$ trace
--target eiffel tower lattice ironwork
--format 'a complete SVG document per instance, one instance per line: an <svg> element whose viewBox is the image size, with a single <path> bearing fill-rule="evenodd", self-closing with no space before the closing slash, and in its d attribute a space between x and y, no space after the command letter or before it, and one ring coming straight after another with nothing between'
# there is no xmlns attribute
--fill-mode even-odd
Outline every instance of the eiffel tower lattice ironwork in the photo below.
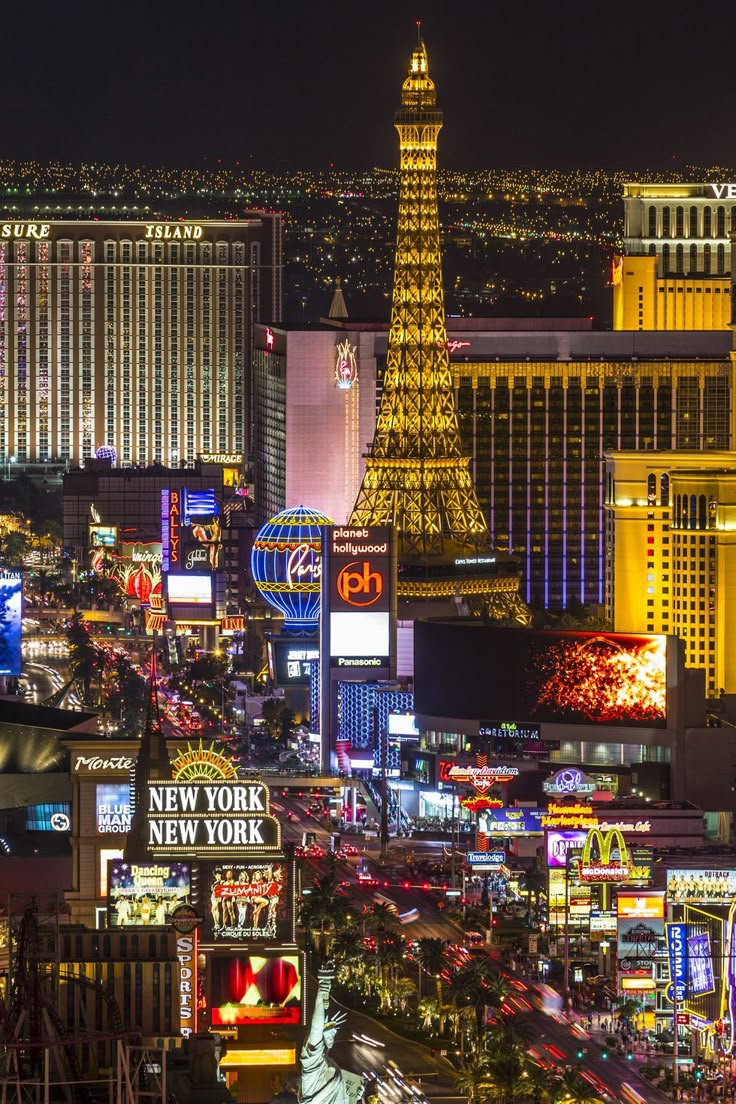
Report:
<svg viewBox="0 0 736 1104"><path fill-rule="evenodd" d="M402 104L394 119L400 142L400 193L391 320L386 370L374 439L366 460L366 471L350 521L352 526L393 524L400 540L399 557L413 559L489 549L488 528L472 482L469 457L463 454L449 362L443 290L436 173L438 135L442 125L442 114L437 109L434 83L429 76L427 52L420 38L411 58L408 76L403 85Z"/></svg>

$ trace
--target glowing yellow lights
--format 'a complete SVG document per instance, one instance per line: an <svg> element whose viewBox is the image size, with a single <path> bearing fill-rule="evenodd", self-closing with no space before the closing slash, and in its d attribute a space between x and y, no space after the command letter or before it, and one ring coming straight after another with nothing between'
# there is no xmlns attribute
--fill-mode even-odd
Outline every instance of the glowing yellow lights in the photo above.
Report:
<svg viewBox="0 0 736 1104"><path fill-rule="evenodd" d="M296 1052L294 1047L286 1047L235 1049L230 1045L225 1055L220 1061L220 1067L224 1070L233 1070L241 1068L256 1066L291 1066L296 1064Z"/></svg>
<svg viewBox="0 0 736 1104"><path fill-rule="evenodd" d="M236 759L218 752L213 744L205 749L201 737L198 746L192 747L188 742L186 751L181 751L171 763L173 780L181 782L206 781L233 781L237 779Z"/></svg>

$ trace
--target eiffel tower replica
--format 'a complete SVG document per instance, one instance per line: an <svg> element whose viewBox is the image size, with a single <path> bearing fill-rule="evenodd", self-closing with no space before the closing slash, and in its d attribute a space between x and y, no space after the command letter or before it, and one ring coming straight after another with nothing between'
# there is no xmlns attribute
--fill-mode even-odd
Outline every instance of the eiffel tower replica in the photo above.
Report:
<svg viewBox="0 0 736 1104"><path fill-rule="evenodd" d="M436 173L438 137L442 123L424 44L420 34L403 84L401 106L394 117L400 145L400 193L390 331L381 402L374 438L366 459L366 471L349 523L356 527L392 524L399 540L398 598L400 602L461 598L477 610L485 609L496 617L526 621L526 608L519 596L519 567L513 557L491 550L487 521L479 505L470 470L470 457L463 454L449 361L443 288Z"/></svg>

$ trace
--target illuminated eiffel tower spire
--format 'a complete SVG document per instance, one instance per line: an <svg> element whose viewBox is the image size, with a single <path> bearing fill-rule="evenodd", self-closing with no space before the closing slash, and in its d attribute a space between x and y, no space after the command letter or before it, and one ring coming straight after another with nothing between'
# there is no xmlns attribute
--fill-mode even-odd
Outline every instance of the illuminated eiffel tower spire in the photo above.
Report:
<svg viewBox="0 0 736 1104"><path fill-rule="evenodd" d="M443 114L437 110L434 84L430 78L426 49L419 34L402 92L402 102L395 119L400 145L400 192L391 320L386 369L374 440L366 459L366 473L349 523L354 526L393 524L400 538L399 558L422 559L489 549L488 527L476 495L469 468L470 460L462 451L448 355L442 274L436 175L437 141Z"/></svg>

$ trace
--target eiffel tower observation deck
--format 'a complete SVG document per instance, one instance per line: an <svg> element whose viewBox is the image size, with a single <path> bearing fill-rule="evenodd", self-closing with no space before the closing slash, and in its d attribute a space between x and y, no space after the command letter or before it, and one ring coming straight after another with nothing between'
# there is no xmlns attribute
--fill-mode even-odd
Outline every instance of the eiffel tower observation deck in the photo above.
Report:
<svg viewBox="0 0 736 1104"><path fill-rule="evenodd" d="M420 37L411 59L395 121L400 143L400 191L391 318L386 369L374 439L367 455L365 474L349 523L352 527L393 524L399 540L399 602L462 598L477 610L486 609L494 616L525 620L526 609L519 596L519 567L513 557L491 548L486 518L480 508L470 469L470 458L463 454L449 361L443 287L436 174L438 137L442 123L424 44Z"/></svg>

